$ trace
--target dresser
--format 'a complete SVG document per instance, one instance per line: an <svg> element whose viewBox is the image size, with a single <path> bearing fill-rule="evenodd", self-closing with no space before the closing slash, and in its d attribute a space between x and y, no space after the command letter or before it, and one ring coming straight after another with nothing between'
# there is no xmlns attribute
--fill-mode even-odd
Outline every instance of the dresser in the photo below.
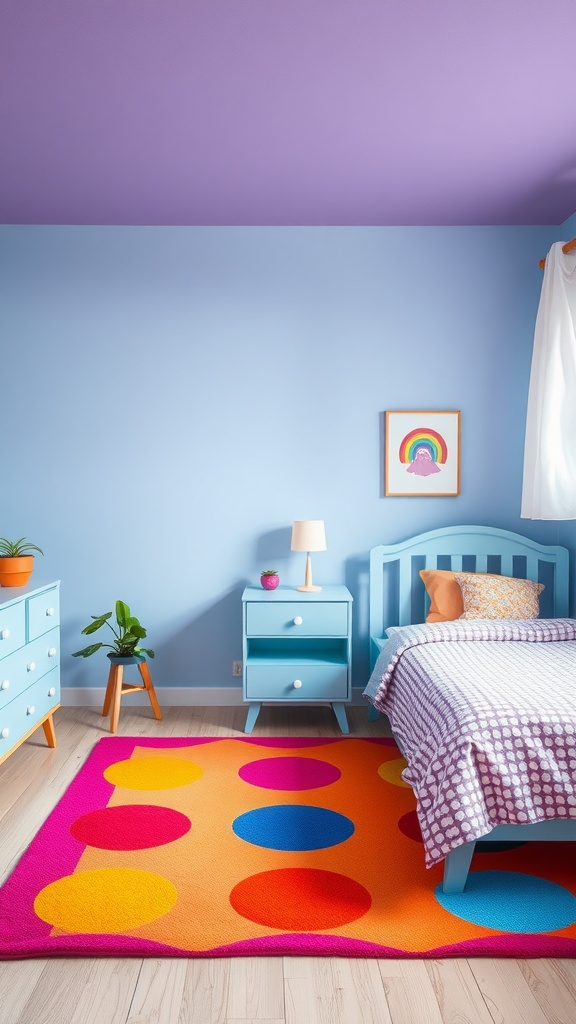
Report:
<svg viewBox="0 0 576 1024"><path fill-rule="evenodd" d="M7 757L39 727L42 726L49 747L55 747L56 742L52 716L60 705L60 688L59 581L43 584L28 585L17 588L0 588L0 763Z"/></svg>
<svg viewBox="0 0 576 1024"><path fill-rule="evenodd" d="M243 697L249 704L245 733L251 733L263 703L307 703L330 702L342 732L349 733L345 704L351 700L351 645L352 597L346 586L325 586L320 592L306 593L283 585L270 592L252 584L244 589L243 596Z"/></svg>

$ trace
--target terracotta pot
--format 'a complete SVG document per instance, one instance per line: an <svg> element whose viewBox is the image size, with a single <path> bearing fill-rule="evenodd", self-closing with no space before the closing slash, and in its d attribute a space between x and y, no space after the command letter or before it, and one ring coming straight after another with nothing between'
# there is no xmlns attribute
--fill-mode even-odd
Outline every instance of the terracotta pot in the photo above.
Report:
<svg viewBox="0 0 576 1024"><path fill-rule="evenodd" d="M7 587L19 587L25 585L28 581L32 573L34 565L34 555L22 555L17 557L4 556L0 556L0 586Z"/></svg>

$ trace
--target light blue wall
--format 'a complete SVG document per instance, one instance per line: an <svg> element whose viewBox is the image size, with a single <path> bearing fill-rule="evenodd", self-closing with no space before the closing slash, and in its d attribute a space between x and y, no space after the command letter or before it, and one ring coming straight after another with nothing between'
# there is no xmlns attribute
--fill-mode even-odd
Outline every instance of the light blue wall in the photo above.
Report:
<svg viewBox="0 0 576 1024"><path fill-rule="evenodd" d="M37 563L36 578L62 579L64 686L104 685L104 660L77 661L68 656L84 642L79 632L91 615L108 610L118 596L131 604L149 630L156 685L232 685L231 661L241 657L241 590L265 568L278 568L284 582L296 584L303 578L304 556L288 551L293 518L324 518L329 550L313 558L315 582L346 582L355 596L355 686L366 680L366 572L369 548L445 524L475 522L519 530L538 539L555 540L556 526L519 519L525 411L535 315L541 280L538 262L558 235L558 228L192 228L4 227L0 229L0 316L3 438L0 485L0 536L29 536L47 552ZM382 423L384 409L462 409L462 492L459 498L382 498Z"/></svg>

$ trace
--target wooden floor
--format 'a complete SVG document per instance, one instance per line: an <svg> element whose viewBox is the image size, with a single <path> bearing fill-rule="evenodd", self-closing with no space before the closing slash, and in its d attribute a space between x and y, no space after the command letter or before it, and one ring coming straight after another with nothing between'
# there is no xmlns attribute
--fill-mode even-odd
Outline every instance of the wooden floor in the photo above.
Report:
<svg viewBox="0 0 576 1024"><path fill-rule="evenodd" d="M200 960L170 959L61 959L0 962L0 1024L391 1024L573 1024L576 1020L576 963L571 960L537 960L459 959L428 961L277 957ZM46 748L41 729L0 767L0 878L5 879L82 764L93 745L106 731L103 720L95 709L67 708L56 713L57 750ZM243 731L245 708L165 708L163 722L156 722L148 708L130 708L128 698L122 707L118 735L237 735ZM327 736L340 734L330 708L263 708L253 735ZM350 708L351 735L384 735L384 722L368 723L366 709Z"/></svg>

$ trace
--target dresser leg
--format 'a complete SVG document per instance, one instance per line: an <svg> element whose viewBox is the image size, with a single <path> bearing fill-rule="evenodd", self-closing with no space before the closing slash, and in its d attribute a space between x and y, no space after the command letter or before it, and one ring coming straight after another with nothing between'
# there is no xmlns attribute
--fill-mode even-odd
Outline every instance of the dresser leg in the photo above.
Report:
<svg viewBox="0 0 576 1024"><path fill-rule="evenodd" d="M260 711L261 707L261 703L252 703L249 705L245 728L245 734L251 734Z"/></svg>
<svg viewBox="0 0 576 1024"><path fill-rule="evenodd" d="M52 715L49 716L43 724L43 728L46 740L49 747L54 748L56 747L56 738Z"/></svg>
<svg viewBox="0 0 576 1024"><path fill-rule="evenodd" d="M342 733L349 734L349 727L346 714L345 705L339 702L337 703L332 703L332 708L336 717Z"/></svg>

